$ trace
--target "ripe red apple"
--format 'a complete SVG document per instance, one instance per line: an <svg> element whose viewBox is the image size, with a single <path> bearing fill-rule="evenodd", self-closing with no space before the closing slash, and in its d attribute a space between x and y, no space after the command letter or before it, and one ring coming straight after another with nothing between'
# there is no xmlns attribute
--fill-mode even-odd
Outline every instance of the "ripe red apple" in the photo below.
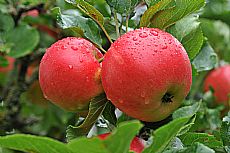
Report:
<svg viewBox="0 0 230 153"><path fill-rule="evenodd" d="M134 137L134 138L131 143L130 146L130 151L132 151L136 153L141 153L144 149L144 145L138 137ZM106 133L104 134L98 135L99 138L103 140L107 138L110 134L111 133Z"/></svg>
<svg viewBox="0 0 230 153"><path fill-rule="evenodd" d="M215 102L218 104L223 104L229 109L230 91L230 65L225 65L227 66L218 67L220 68L215 69L209 73L205 79L204 84L204 91L208 91L210 88L210 87L214 89L214 94Z"/></svg>
<svg viewBox="0 0 230 153"><path fill-rule="evenodd" d="M183 100L189 92L192 81L192 76L191 65L187 54L181 43L170 34L158 29L150 28L141 28L127 33L116 40L111 46L106 54L102 63L102 83L106 94L108 98L115 106L128 115L137 119L149 122L159 121L167 117L176 109L180 106Z"/></svg>
<svg viewBox="0 0 230 153"><path fill-rule="evenodd" d="M40 85L45 97L52 102L57 105L64 109L71 111L76 111L88 108L89 100L99 94L103 91L100 78L101 66L97 59L101 58L103 56L94 45L88 41L82 38L69 37L58 41L45 51L46 52L41 61L39 71L39 77Z"/></svg>

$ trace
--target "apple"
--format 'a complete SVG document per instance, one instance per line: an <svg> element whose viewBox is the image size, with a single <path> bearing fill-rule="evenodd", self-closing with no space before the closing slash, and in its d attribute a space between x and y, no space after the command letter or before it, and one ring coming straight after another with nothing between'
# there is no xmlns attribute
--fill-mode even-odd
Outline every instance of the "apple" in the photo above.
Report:
<svg viewBox="0 0 230 153"><path fill-rule="evenodd" d="M0 65L0 73L6 73L10 72L13 68L15 60L14 58L7 56L5 57L8 62L8 65L5 67L1 67Z"/></svg>
<svg viewBox="0 0 230 153"><path fill-rule="evenodd" d="M134 137L134 138L131 143L130 146L130 151L132 151L136 153L141 153L144 149L144 144L140 141L142 140L137 137ZM110 134L111 133L106 133L104 134L98 135L98 137L102 140L106 139Z"/></svg>
<svg viewBox="0 0 230 153"><path fill-rule="evenodd" d="M41 61L39 69L39 80L41 88L45 97L46 98L55 104L66 110L71 111L77 111L87 109L90 99L98 95L103 92L103 90L100 77L101 69L100 63L98 61L103 55L99 51L92 43L82 38L69 37L58 41L52 45L46 51Z"/></svg>
<svg viewBox="0 0 230 153"><path fill-rule="evenodd" d="M141 28L129 32L123 35L113 43L104 57L102 64L102 84L108 99L119 109L131 117L144 121L150 122L154 122L162 120L169 116L170 114L180 106L183 100L187 95L189 93L192 81L192 71L190 61L186 52L186 51L178 40L168 33L158 29L152 28Z"/></svg>
<svg viewBox="0 0 230 153"><path fill-rule="evenodd" d="M31 10L23 14L22 16L26 16L37 17L39 16L39 11L36 9L32 9L34 10Z"/></svg>
<svg viewBox="0 0 230 153"><path fill-rule="evenodd" d="M210 88L210 87L214 90L214 94L215 102L218 104L222 104L226 106L229 110L230 91L230 65L226 65L221 67L220 67L213 70L207 75L204 81L204 90L205 92L209 90Z"/></svg>

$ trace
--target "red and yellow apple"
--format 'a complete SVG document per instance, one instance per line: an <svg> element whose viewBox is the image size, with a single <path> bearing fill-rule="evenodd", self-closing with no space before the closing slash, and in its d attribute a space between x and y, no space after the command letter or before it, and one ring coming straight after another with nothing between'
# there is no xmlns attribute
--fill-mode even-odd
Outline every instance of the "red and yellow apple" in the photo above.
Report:
<svg viewBox="0 0 230 153"><path fill-rule="evenodd" d="M48 48L41 61L39 71L39 80L41 88L45 97L52 102L60 107L69 111L77 111L87 109L90 99L98 95L103 92L100 75L101 71L101 67L98 61L103 55L99 51L94 45L85 39L81 38L69 37L58 41Z"/></svg>
<svg viewBox="0 0 230 153"><path fill-rule="evenodd" d="M220 67L213 70L209 73L208 74L204 81L204 91L208 91L211 87L214 91L214 96L216 104L222 104L226 106L229 110L230 103L229 105L230 97L230 65L226 65L221 67Z"/></svg>
<svg viewBox="0 0 230 153"><path fill-rule="evenodd" d="M141 153L144 149L144 145L138 137L134 137L134 138L131 143L130 146L130 151L132 151L136 153ZM107 138L110 134L111 133L106 133L104 134L98 135L99 138L103 140Z"/></svg>
<svg viewBox="0 0 230 153"><path fill-rule="evenodd" d="M163 120L179 107L186 96L189 93L192 81L192 71L190 61L186 52L186 51L178 40L168 33L158 29L152 28L141 28L124 34L113 43L104 57L102 64L102 81L103 87L108 98L115 106L128 115L143 121L152 122Z"/></svg>

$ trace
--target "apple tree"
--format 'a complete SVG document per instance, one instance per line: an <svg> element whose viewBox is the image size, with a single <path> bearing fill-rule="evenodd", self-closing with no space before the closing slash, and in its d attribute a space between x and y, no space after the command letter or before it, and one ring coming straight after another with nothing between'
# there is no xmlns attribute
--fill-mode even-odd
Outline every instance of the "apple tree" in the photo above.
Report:
<svg viewBox="0 0 230 153"><path fill-rule="evenodd" d="M230 64L230 2L226 0L95 0L40 0L36 1L26 0L0 0L0 152L7 153L21 152L30 153L124 153L132 152L139 153L230 153Z"/></svg>

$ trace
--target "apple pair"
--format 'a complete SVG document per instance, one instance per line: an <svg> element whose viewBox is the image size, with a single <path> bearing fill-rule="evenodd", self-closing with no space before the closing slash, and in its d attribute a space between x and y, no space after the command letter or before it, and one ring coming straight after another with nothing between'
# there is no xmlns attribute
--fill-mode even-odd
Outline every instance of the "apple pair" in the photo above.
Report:
<svg viewBox="0 0 230 153"><path fill-rule="evenodd" d="M192 81L191 65L187 54L181 43L168 33L155 28L141 28L129 32L120 37L112 44L107 53L103 56L97 48L90 42L82 38L69 37L58 41L48 48L40 63L39 78L41 88L46 98L62 108L71 111L80 111L88 108L89 100L105 91L107 97L115 106L128 115L137 119L150 122L159 121L170 115L174 110L178 108L189 91ZM101 58L104 58L102 63L98 63Z"/></svg>

